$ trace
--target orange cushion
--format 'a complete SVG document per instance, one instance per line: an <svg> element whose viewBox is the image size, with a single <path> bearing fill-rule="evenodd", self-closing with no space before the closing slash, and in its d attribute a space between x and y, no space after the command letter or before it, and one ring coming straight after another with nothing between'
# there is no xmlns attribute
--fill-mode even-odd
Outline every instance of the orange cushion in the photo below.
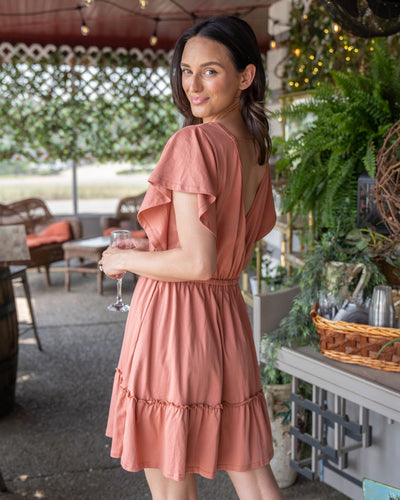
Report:
<svg viewBox="0 0 400 500"><path fill-rule="evenodd" d="M130 230L131 236L133 238L147 238L147 236L144 230L135 230L137 231ZM109 236L112 230L119 230L122 228L116 227L111 227L104 230L103 235L105 236Z"/></svg>
<svg viewBox="0 0 400 500"><path fill-rule="evenodd" d="M71 229L70 225L68 221L60 221L51 224L41 231L40 233L27 235L27 243L29 248L37 247L43 245L62 242L70 240L72 238Z"/></svg>

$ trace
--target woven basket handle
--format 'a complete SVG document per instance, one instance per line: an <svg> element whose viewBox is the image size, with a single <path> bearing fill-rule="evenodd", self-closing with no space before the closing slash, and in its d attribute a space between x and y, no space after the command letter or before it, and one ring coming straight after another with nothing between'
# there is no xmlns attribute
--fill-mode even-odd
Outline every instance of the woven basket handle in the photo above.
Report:
<svg viewBox="0 0 400 500"><path fill-rule="evenodd" d="M355 299L361 294L367 283L370 277L370 273L368 270L366 265L362 263L358 263L352 272L351 277L354 277L358 275L356 274L360 274L360 277L356 287L352 295L352 298Z"/></svg>
<svg viewBox="0 0 400 500"><path fill-rule="evenodd" d="M319 303L317 302L315 302L313 308L310 313L310 316L313 318L315 318L318 314Z"/></svg>

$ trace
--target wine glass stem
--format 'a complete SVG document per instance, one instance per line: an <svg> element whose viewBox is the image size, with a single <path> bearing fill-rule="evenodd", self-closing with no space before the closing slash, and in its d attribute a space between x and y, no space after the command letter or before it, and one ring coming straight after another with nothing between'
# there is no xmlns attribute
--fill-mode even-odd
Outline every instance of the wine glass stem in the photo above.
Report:
<svg viewBox="0 0 400 500"><path fill-rule="evenodd" d="M121 304L122 302L122 278L118 278L117 281L117 304Z"/></svg>

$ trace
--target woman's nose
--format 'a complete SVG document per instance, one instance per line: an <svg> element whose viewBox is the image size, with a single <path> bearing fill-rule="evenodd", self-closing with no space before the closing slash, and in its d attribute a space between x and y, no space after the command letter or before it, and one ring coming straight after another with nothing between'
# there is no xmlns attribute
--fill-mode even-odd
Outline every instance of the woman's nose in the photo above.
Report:
<svg viewBox="0 0 400 500"><path fill-rule="evenodd" d="M198 92L202 89L201 76L197 74L193 74L191 80L190 84L190 88L191 92Z"/></svg>

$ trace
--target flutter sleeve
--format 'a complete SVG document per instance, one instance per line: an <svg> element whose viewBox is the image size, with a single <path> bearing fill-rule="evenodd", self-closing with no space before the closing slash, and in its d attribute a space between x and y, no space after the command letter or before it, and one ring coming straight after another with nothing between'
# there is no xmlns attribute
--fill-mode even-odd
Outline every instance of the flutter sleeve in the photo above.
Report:
<svg viewBox="0 0 400 500"><path fill-rule="evenodd" d="M212 233L216 236L216 213L215 204L218 188L218 183L216 163L212 145L206 135L199 126L190 126L182 129L172 136L168 142L157 165L149 179L149 188L138 216L138 220L146 232L152 244L159 249L166 249L171 247L171 224L174 224L172 197L172 191L198 194L198 213L201 223Z"/></svg>

